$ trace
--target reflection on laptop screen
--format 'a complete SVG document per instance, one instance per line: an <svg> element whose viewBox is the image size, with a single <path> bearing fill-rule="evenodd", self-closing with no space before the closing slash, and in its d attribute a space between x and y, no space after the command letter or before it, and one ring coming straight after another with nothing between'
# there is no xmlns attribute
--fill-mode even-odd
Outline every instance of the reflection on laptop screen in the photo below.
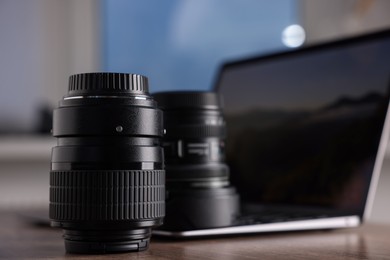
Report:
<svg viewBox="0 0 390 260"><path fill-rule="evenodd" d="M231 181L237 188L243 201L258 204L275 204L324 207L338 209L361 214L365 204L388 104L388 92L390 76L390 37L388 32L387 38L366 38L357 42L347 41L315 47L243 61L228 63L221 70L216 88L223 96L225 103L224 107L228 130L226 153L228 163L231 168Z"/></svg>

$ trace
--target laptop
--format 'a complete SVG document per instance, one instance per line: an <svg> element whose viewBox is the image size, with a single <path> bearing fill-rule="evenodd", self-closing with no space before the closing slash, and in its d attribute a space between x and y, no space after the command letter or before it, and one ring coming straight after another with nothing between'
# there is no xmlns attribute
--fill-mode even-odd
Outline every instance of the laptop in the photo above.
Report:
<svg viewBox="0 0 390 260"><path fill-rule="evenodd" d="M388 140L389 128L388 110L390 79L390 30L269 55L228 62L220 68L214 88L224 98L224 110L228 133L226 141L226 161L230 168L231 184L236 187L241 199L241 214L235 225L219 228L179 231L155 230L153 234L177 238L269 232L347 228L359 226L369 216Z"/></svg>

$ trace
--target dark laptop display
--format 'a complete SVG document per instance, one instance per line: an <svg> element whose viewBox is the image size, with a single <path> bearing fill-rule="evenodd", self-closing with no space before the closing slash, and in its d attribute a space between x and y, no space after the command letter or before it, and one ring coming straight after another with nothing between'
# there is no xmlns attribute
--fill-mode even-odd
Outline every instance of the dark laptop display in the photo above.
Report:
<svg viewBox="0 0 390 260"><path fill-rule="evenodd" d="M369 216L389 136L390 124L388 115L390 79L390 30L270 55L226 63L220 68L214 89L224 97L224 110L228 134L226 140L226 159L230 169L231 184L236 187L241 198L241 213L235 224L227 227L180 231L156 230L155 234L178 237L187 237L301 230L355 227Z"/></svg>
<svg viewBox="0 0 390 260"><path fill-rule="evenodd" d="M309 206L362 216L375 163L389 101L390 67L390 32L386 32L353 39L307 48L299 50L225 64L221 69L215 89L224 97L224 107L228 130L226 145L227 162L230 167L232 184L237 188L244 206L283 205L294 207Z"/></svg>

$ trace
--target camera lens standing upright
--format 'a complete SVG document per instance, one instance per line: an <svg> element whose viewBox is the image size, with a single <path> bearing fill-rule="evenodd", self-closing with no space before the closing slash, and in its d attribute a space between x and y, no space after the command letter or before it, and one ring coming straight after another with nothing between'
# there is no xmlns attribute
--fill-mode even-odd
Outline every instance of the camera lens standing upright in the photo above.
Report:
<svg viewBox="0 0 390 260"><path fill-rule="evenodd" d="M239 197L234 187L230 186L229 179L229 168L225 163L224 140L226 136L226 126L222 111L222 104L220 96L214 92L190 91L179 91L175 92L161 92L153 95L158 104L164 112L164 126L166 133L163 140L164 146L167 178L166 183L167 187L166 216L162 230L185 230L229 226L233 224L239 212Z"/></svg>
<svg viewBox="0 0 390 260"><path fill-rule="evenodd" d="M165 177L163 151L160 140L163 135L163 125L162 112L148 93L148 83L146 77L134 74L114 73L87 73L70 76L68 95L61 100L58 108L54 110L53 121L53 136L57 137L57 146L53 148L50 178L50 211L51 225L64 229L65 248L68 253L107 253L146 250L148 246L152 228L161 225L165 214Z"/></svg>

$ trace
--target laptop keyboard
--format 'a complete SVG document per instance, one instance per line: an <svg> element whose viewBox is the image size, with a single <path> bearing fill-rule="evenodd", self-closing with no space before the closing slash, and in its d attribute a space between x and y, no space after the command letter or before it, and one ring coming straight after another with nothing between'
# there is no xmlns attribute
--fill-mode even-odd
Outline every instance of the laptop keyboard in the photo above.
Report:
<svg viewBox="0 0 390 260"><path fill-rule="evenodd" d="M292 221L305 220L312 219L325 218L329 217L329 215L321 214L322 215L317 214L302 212L297 212L291 213L272 211L266 211L253 215L249 215L241 216L238 218L237 225L248 225L261 224L270 223L283 222Z"/></svg>

